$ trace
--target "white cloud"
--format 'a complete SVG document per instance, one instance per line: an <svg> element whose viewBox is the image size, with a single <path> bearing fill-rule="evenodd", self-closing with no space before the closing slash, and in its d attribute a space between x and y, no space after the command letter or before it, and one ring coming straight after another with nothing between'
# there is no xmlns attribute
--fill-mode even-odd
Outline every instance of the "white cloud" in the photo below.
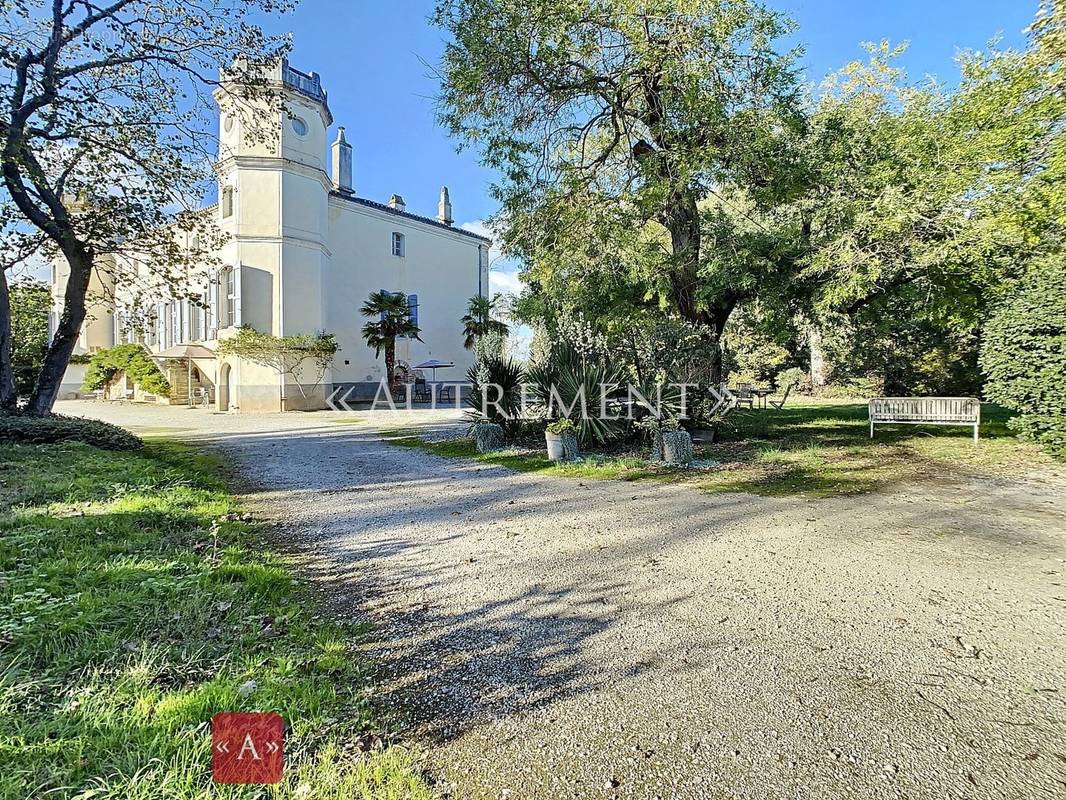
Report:
<svg viewBox="0 0 1066 800"><path fill-rule="evenodd" d="M525 286L516 272L512 272L494 271L490 271L489 276L489 282L490 296L500 293L519 295Z"/></svg>

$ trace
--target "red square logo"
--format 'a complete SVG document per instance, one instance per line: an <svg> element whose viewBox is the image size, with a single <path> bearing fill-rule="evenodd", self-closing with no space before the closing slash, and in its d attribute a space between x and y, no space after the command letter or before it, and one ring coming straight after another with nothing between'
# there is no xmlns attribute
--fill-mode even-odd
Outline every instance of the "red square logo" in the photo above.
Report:
<svg viewBox="0 0 1066 800"><path fill-rule="evenodd" d="M259 713L223 712L212 717L212 775L214 782L222 784L275 784L281 782L283 767L283 747L284 719L276 713Z"/></svg>

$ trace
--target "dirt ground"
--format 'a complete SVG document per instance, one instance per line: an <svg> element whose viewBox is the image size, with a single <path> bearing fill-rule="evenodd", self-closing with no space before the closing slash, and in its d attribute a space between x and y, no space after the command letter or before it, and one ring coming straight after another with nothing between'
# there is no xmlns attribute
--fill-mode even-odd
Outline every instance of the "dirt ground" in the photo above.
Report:
<svg viewBox="0 0 1066 800"><path fill-rule="evenodd" d="M448 414L368 417L329 413L247 416L93 403L65 403L57 411L101 417L151 433L195 439L223 450L255 490L248 499L260 513L276 520L344 613L379 624L378 654L393 677L380 687L379 700L404 712L444 795L522 798L1066 798L1066 491L1057 480L964 479L894 487L877 493L826 500L702 494L689 488L652 483L577 481L520 473L387 445L375 426L431 427L449 423Z"/></svg>

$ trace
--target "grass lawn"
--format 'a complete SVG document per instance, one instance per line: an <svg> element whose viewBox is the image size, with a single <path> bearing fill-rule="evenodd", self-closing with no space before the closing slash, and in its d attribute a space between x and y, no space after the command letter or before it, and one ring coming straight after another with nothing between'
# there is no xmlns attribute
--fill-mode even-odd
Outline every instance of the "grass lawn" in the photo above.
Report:
<svg viewBox="0 0 1066 800"><path fill-rule="evenodd" d="M85 445L0 445L0 798L192 798L196 797L429 798L430 793L412 771L408 757L398 747L362 754L359 735L383 731L370 703L372 665L358 657L354 648L369 635L366 629L329 623L316 616L303 588L294 582L284 562L268 553L255 525L244 516L217 477L220 465L191 449L170 443L151 443L138 453L105 452ZM287 720L285 780L277 789L211 786L210 719L215 712L227 711L277 711Z"/></svg>
<svg viewBox="0 0 1066 800"><path fill-rule="evenodd" d="M640 449L592 456L573 464L548 463L542 446L479 455L469 439L429 442L399 431L386 434L394 444L424 448L440 455L472 458L514 469L571 477L635 480L648 479L682 481L711 492L746 492L763 495L808 494L821 497L869 492L894 483L934 478L963 472L1013 475L1051 466L1054 462L1031 443L1016 438L1006 425L1009 412L987 403L982 408L981 440L974 445L971 428L936 426L876 426L876 439L870 441L866 403L810 401L787 406L782 410L736 412L719 442L697 449L700 469L670 470L647 464Z"/></svg>

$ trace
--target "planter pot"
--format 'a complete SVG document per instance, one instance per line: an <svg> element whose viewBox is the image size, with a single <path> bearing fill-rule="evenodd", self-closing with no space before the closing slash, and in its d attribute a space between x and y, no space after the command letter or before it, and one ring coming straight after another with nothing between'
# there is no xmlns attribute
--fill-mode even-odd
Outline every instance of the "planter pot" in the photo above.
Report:
<svg viewBox="0 0 1066 800"><path fill-rule="evenodd" d="M551 461L567 461L576 460L578 456L578 449L576 437L569 434L555 434L545 430L545 436L548 458Z"/></svg>
<svg viewBox="0 0 1066 800"><path fill-rule="evenodd" d="M662 439L663 459L666 464L677 466L686 466L692 463L693 457L693 451L692 440L688 432L683 430L662 433Z"/></svg>
<svg viewBox="0 0 1066 800"><path fill-rule="evenodd" d="M693 428L688 431L694 444L710 444L716 442L717 428Z"/></svg>
<svg viewBox="0 0 1066 800"><path fill-rule="evenodd" d="M471 430L471 435L475 442L478 452L483 453L499 450L506 447L506 441L503 429L498 424L483 422L474 425Z"/></svg>

